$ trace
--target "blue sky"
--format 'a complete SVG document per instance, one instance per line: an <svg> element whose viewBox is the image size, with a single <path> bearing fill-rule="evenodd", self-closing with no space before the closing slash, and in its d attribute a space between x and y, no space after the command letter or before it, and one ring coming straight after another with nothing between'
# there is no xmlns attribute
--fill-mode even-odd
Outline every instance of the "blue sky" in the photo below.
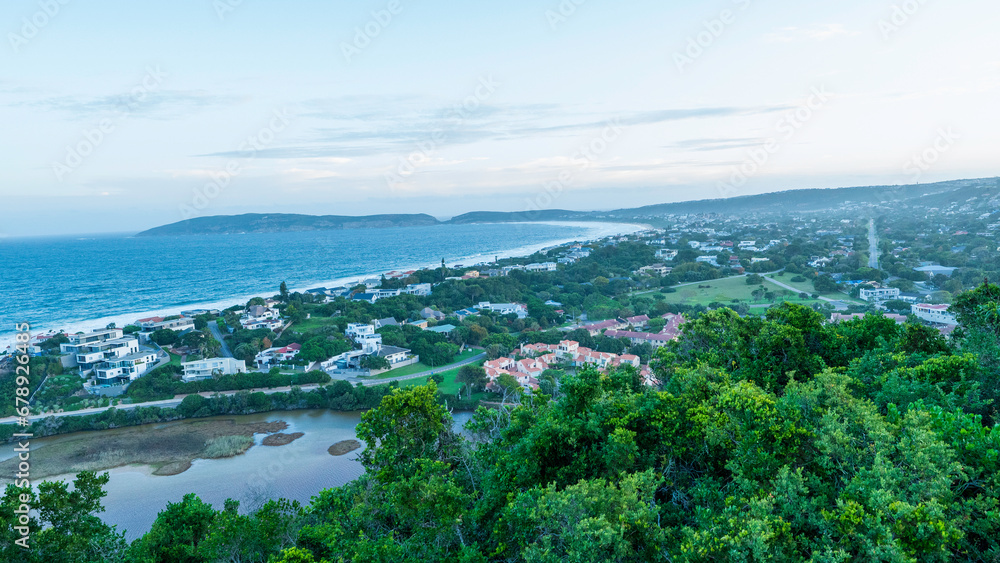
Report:
<svg viewBox="0 0 1000 563"><path fill-rule="evenodd" d="M19 213L6 214L0 233L8 236L138 230L194 216L266 211L341 214L428 212L441 218L481 208L518 211L530 208L604 209L800 188L903 183L998 175L996 101L1000 95L1000 35L995 33L997 7L983 0L861 1L722 0L706 2L572 0L531 2L180 0L156 4L105 0L10 0L0 5L5 41L0 47L0 118L8 131L0 140L4 176L0 196Z"/></svg>

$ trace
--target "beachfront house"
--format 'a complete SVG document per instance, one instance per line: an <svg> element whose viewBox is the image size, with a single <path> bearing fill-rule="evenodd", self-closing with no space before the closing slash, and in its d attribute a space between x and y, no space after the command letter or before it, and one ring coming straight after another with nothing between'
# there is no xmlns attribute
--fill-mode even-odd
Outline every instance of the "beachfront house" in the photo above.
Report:
<svg viewBox="0 0 1000 563"><path fill-rule="evenodd" d="M232 358L211 358L207 359L182 363L183 373L182 380L186 382L208 379L218 376L225 375L232 375L238 373L247 373L245 361Z"/></svg>
<svg viewBox="0 0 1000 563"><path fill-rule="evenodd" d="M97 365L93 370L96 382L100 385L114 385L134 381L143 375L157 363L158 355L156 351L146 348L140 348L136 352L108 360Z"/></svg>
<svg viewBox="0 0 1000 563"><path fill-rule="evenodd" d="M301 350L301 344L294 343L284 347L273 347L260 352L255 356L254 363L258 369L265 369L293 359Z"/></svg>

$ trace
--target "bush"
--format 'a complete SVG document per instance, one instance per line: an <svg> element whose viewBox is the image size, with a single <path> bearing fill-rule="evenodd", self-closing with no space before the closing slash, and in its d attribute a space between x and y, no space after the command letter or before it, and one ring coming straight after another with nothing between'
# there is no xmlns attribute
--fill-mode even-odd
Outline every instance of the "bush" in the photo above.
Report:
<svg viewBox="0 0 1000 563"><path fill-rule="evenodd" d="M254 444L253 438L248 436L237 435L235 436L225 436L214 438L208 441L201 456L207 459L212 459L230 457L242 454Z"/></svg>

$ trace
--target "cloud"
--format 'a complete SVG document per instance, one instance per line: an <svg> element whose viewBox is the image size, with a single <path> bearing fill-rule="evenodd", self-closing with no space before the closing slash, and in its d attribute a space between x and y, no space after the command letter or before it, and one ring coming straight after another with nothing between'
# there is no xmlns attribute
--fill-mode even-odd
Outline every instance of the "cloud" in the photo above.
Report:
<svg viewBox="0 0 1000 563"><path fill-rule="evenodd" d="M758 146L765 140L761 138L701 138L697 139L688 139L662 146L663 148L683 150L684 151L708 151L727 150Z"/></svg>
<svg viewBox="0 0 1000 563"><path fill-rule="evenodd" d="M38 100L21 102L13 105L26 106L51 111L65 112L77 119L89 118L96 114L106 114L112 112L126 112L132 115L155 119L174 119L213 107L229 106L243 99L233 97L210 94L201 90L154 90L135 95L128 93L91 97L67 96L51 97Z"/></svg>
<svg viewBox="0 0 1000 563"><path fill-rule="evenodd" d="M859 35L860 32L847 30L842 24L826 24L807 28L795 27L785 27L764 36L765 41L773 43L787 43L801 41L824 41L838 37Z"/></svg>
<svg viewBox="0 0 1000 563"><path fill-rule="evenodd" d="M393 112L383 109L381 113L362 107L348 109L347 105L341 106L337 126L315 128L298 144L263 149L255 153L255 158L316 158L366 156L384 154L400 156L431 145L435 151L447 146L465 145L487 141L503 141L572 136L602 129L612 122L621 127L638 127L685 120L761 115L789 110L792 106L720 107L668 109L600 115L570 111L556 111L558 106L547 104L500 106L484 104L472 111L461 113L446 109ZM237 150L197 155L230 158L247 156ZM324 114L326 118L333 119L332 114Z"/></svg>

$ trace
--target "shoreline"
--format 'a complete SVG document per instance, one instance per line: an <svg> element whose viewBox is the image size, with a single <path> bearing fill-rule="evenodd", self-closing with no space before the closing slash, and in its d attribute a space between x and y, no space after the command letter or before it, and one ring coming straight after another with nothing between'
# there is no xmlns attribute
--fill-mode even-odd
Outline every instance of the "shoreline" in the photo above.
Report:
<svg viewBox="0 0 1000 563"><path fill-rule="evenodd" d="M271 292L262 289L261 293L179 305L171 305L151 310L115 314L95 319L80 319L66 322L56 328L49 323L41 322L31 328L31 335L64 332L68 334L105 328L110 322L121 328L141 318L179 314L182 309L222 309L243 304L253 297L267 297L276 293L276 289ZM535 225L539 224L590 229L583 239L565 237L499 252L480 252L447 261L452 264L465 264L473 260L478 261L496 256L501 259L525 257L546 248L577 242L593 242L611 236L630 234L650 228L649 225L633 223L550 221L535 222L515 222L502 224ZM315 281L290 288L290 292L303 292L314 287L335 287L371 277L378 277L386 271L365 273L322 281ZM15 333L0 333L0 352L13 350ZM425 263L396 266L394 270L416 270L437 265Z"/></svg>

